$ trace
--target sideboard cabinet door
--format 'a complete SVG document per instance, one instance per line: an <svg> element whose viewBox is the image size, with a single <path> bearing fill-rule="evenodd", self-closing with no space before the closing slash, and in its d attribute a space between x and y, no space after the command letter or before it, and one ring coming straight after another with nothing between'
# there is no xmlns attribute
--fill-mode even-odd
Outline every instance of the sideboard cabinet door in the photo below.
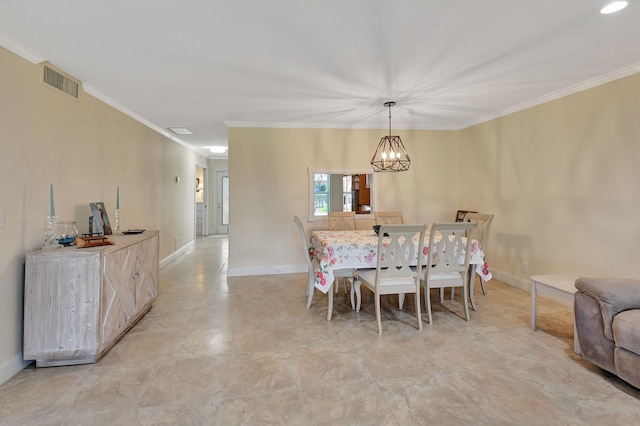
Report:
<svg viewBox="0 0 640 426"><path fill-rule="evenodd" d="M102 350L112 344L124 330L129 322L136 314L134 270L135 270L135 246L130 246L104 256L103 263L104 267L101 297L101 309L100 343Z"/></svg>
<svg viewBox="0 0 640 426"><path fill-rule="evenodd" d="M77 362L63 362L62 364L84 363L94 359L98 351L98 320L100 293L100 252L78 252L70 254L61 250L30 252L26 257L24 307L24 331L23 354L24 359L47 360L52 361L47 365L59 365L54 361L58 359L73 360Z"/></svg>
<svg viewBox="0 0 640 426"><path fill-rule="evenodd" d="M159 292L159 273L158 269L159 261L159 244L158 237L154 237L141 242L137 247L136 260L136 266L134 275L136 284L136 307L139 311L145 309L149 304L155 300Z"/></svg>
<svg viewBox="0 0 640 426"><path fill-rule="evenodd" d="M138 317L150 309L151 303L158 296L158 237L156 236L104 256L104 272L101 299L101 319L100 336L101 351L106 350L121 337Z"/></svg>

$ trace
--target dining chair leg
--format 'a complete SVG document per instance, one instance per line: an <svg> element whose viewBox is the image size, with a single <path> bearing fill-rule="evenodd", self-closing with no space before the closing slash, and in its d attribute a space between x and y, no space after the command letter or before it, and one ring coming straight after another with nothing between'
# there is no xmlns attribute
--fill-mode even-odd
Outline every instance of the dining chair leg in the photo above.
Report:
<svg viewBox="0 0 640 426"><path fill-rule="evenodd" d="M378 327L378 334L380 335L382 334L381 315L380 311L381 305L381 299L379 294L375 294L375 304L376 316Z"/></svg>
<svg viewBox="0 0 640 426"><path fill-rule="evenodd" d="M356 295L356 312L359 312L361 307L361 290L360 285L361 287L361 283L358 279L354 282L354 286Z"/></svg>
<svg viewBox="0 0 640 426"><path fill-rule="evenodd" d="M428 324L432 324L431 301L430 303L430 289L425 286L424 288L425 294L425 306L427 314Z"/></svg>
<svg viewBox="0 0 640 426"><path fill-rule="evenodd" d="M415 309L417 317L418 324L418 328L421 332L422 330L422 323L421 312L420 299L420 295L419 291L414 295L415 297Z"/></svg>
<svg viewBox="0 0 640 426"><path fill-rule="evenodd" d="M333 289L329 289L328 293L327 291L328 299L328 306L327 321L330 321L332 317L333 305ZM331 285L335 285L335 281L334 279L334 284Z"/></svg>
<svg viewBox="0 0 640 426"><path fill-rule="evenodd" d="M466 286L462 286L463 295L463 303L465 316L465 320L468 321L470 320L468 302L467 304L468 296L468 290Z"/></svg>
<svg viewBox="0 0 640 426"><path fill-rule="evenodd" d="M351 284L350 295L350 299L352 310L354 310L356 309L355 300L355 286L353 280L352 280Z"/></svg>
<svg viewBox="0 0 640 426"><path fill-rule="evenodd" d="M402 311L405 298L405 294L403 293L399 293L398 295L399 309Z"/></svg>
<svg viewBox="0 0 640 426"><path fill-rule="evenodd" d="M345 294L346 296L347 294L347 281L350 285L351 289L350 293L350 297L351 305L352 309L355 309L354 300L354 291L353 293L354 286L353 281L354 283L354 278L346 277L344 278Z"/></svg>
<svg viewBox="0 0 640 426"><path fill-rule="evenodd" d="M480 282L483 295L486 295L487 293L485 286L485 282L484 281L481 277L480 280Z"/></svg>
<svg viewBox="0 0 640 426"><path fill-rule="evenodd" d="M474 290L475 276L475 270L473 269L473 265L471 265L468 273L469 293L469 299L473 310L477 312L477 308L475 302Z"/></svg>
<svg viewBox="0 0 640 426"><path fill-rule="evenodd" d="M307 299L307 309L309 309L311 305L313 298L315 288L314 283L314 277L312 273L309 273L306 293Z"/></svg>

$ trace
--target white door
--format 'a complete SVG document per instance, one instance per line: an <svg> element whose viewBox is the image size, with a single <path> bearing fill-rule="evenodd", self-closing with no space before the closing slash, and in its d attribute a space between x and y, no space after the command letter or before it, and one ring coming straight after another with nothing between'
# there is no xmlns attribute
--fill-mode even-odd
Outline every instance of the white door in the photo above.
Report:
<svg viewBox="0 0 640 426"><path fill-rule="evenodd" d="M215 191L216 213L216 234L228 234L229 216L229 180L228 171L216 171L215 185L216 185Z"/></svg>

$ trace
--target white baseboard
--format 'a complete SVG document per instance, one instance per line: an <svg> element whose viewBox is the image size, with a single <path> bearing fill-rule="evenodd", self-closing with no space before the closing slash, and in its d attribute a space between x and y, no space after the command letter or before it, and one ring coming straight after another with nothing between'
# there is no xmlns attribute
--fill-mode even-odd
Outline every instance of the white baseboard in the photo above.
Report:
<svg viewBox="0 0 640 426"><path fill-rule="evenodd" d="M498 271L492 269L491 272L494 278L504 283L518 288L525 291L530 292L531 290L531 280L526 278L516 277L506 273Z"/></svg>
<svg viewBox="0 0 640 426"><path fill-rule="evenodd" d="M511 285L527 292L531 294L531 280L513 276L499 271L492 270L491 272L496 279L506 284ZM550 299L558 303L571 307L573 306L573 295L562 294L561 292L550 290L544 288L538 287L538 297L542 297Z"/></svg>
<svg viewBox="0 0 640 426"><path fill-rule="evenodd" d="M195 240L193 240L187 244L170 255L160 261L159 264L160 269L165 267L180 256L184 254L195 247Z"/></svg>
<svg viewBox="0 0 640 426"><path fill-rule="evenodd" d="M267 275L292 274L293 273L304 273L308 271L306 265L278 265L276 266L245 267L235 268L229 268L227 272L228 277L244 276Z"/></svg>
<svg viewBox="0 0 640 426"><path fill-rule="evenodd" d="M18 373L27 366L34 361L23 361L23 352L21 352L0 367L0 385L6 382L11 378Z"/></svg>

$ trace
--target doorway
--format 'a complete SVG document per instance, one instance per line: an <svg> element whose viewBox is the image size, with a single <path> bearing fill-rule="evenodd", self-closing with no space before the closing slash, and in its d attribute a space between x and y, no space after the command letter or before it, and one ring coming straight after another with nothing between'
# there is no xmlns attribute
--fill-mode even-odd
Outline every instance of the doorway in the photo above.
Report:
<svg viewBox="0 0 640 426"><path fill-rule="evenodd" d="M224 170L215 172L215 189L216 211L216 234L228 234L229 220L229 180L228 171Z"/></svg>
<svg viewBox="0 0 640 426"><path fill-rule="evenodd" d="M208 235L208 192L208 169L196 164L195 202L195 230L196 236L204 236Z"/></svg>

